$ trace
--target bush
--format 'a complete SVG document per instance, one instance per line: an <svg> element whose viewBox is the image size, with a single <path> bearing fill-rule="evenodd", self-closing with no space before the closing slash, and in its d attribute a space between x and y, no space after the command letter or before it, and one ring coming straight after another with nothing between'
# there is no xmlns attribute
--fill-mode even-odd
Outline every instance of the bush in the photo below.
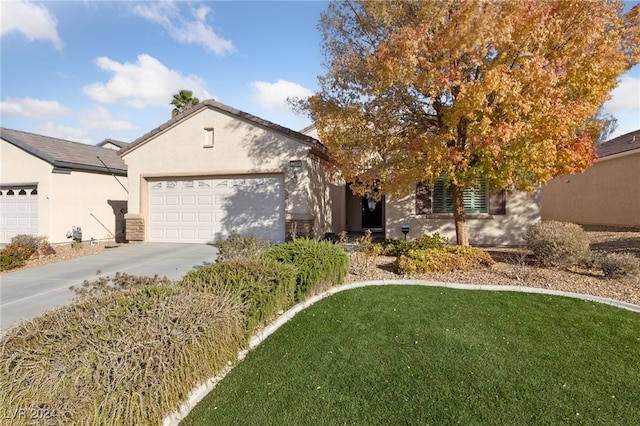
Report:
<svg viewBox="0 0 640 426"><path fill-rule="evenodd" d="M212 264L187 273L180 282L181 286L201 292L214 293L231 291L236 293L242 302L242 309L246 322L246 329L249 336L258 327L270 320L280 311L285 310L294 304L295 300L296 280L296 268L291 265L284 264L273 259L263 258L250 258Z"/></svg>
<svg viewBox="0 0 640 426"><path fill-rule="evenodd" d="M24 266L26 262L31 256L33 253L29 248L12 244L8 244L4 249L0 250L0 270L5 271L10 270Z"/></svg>
<svg viewBox="0 0 640 426"><path fill-rule="evenodd" d="M119 291L128 290L138 287L151 286L149 285L158 286L169 285L173 282L166 277L160 278L157 274L153 277L139 276L117 272L113 278L108 276L99 278L93 281L85 280L80 288L76 288L72 285L69 289L75 291L76 295L84 297L87 296L96 296L103 295Z"/></svg>
<svg viewBox="0 0 640 426"><path fill-rule="evenodd" d="M640 272L640 261L633 255L629 253L610 253L600 259L600 267L604 273L605 277L610 278L621 278L619 277L638 275Z"/></svg>
<svg viewBox="0 0 640 426"><path fill-rule="evenodd" d="M490 266L495 263L489 254L483 250L474 247L454 246L451 246L440 249L436 248L431 248L420 250L410 250L405 254L400 255L396 261L396 271L401 274L426 273L430 272L443 273L458 271L469 271L482 266Z"/></svg>
<svg viewBox="0 0 640 426"><path fill-rule="evenodd" d="M571 223L551 221L543 221L529 227L525 237L528 247L534 254L540 263L544 266L557 266L566 267L581 264L589 257L590 250L588 237L585 231L578 225Z"/></svg>
<svg viewBox="0 0 640 426"><path fill-rule="evenodd" d="M86 297L11 328L0 340L0 405L8 413L27 407L40 408L56 415L45 424L160 424L167 413L176 410L196 385L220 372L230 360L234 360L244 343L243 322L239 304L233 297L193 292L174 285L164 286L149 285L97 296ZM20 424L34 423L25 418L20 420Z"/></svg>
<svg viewBox="0 0 640 426"><path fill-rule="evenodd" d="M297 269L296 285L296 301L301 301L310 293L322 290L326 286L337 285L342 283L348 271L348 257L340 247L327 242L303 238L299 238L293 241L274 247L262 255L265 257L285 263L294 265Z"/></svg>
<svg viewBox="0 0 640 426"><path fill-rule="evenodd" d="M46 241L46 238L42 237L37 237L33 235L23 234L19 234L11 238L11 244L16 246L25 248L29 250L31 254L35 253L41 245L42 241Z"/></svg>
<svg viewBox="0 0 640 426"><path fill-rule="evenodd" d="M386 239L381 243L382 251L384 255L397 257L408 252L410 250L442 249L448 246L449 242L448 238L441 236L437 232L432 235L426 234L412 240L406 240Z"/></svg>
<svg viewBox="0 0 640 426"><path fill-rule="evenodd" d="M257 257L262 253L268 250L274 244L270 241L257 239L255 236L245 237L241 235L236 231L233 231L227 239L217 242L216 245L219 251L218 261L228 261L253 257Z"/></svg>

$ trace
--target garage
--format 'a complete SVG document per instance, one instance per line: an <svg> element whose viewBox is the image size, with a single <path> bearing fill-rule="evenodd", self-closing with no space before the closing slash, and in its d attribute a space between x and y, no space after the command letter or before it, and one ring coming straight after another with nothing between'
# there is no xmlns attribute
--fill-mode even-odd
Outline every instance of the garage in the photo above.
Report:
<svg viewBox="0 0 640 426"><path fill-rule="evenodd" d="M199 243L210 243L226 238L233 230L245 236L255 235L257 238L281 242L285 239L284 186L282 175L244 175L238 176L195 178L164 178L149 180L149 241L158 242Z"/></svg>
<svg viewBox="0 0 640 426"><path fill-rule="evenodd" d="M19 234L27 234L38 235L38 209L37 184L4 186L0 187L0 243L9 243L12 237Z"/></svg>

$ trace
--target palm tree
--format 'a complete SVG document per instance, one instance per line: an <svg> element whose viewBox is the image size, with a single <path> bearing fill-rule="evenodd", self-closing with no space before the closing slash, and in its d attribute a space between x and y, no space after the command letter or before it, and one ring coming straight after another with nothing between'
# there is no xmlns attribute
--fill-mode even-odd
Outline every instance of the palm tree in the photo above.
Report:
<svg viewBox="0 0 640 426"><path fill-rule="evenodd" d="M198 98L194 97L192 91L186 90L180 90L180 92L173 95L173 99L170 104L175 106L172 112L172 118L184 111L196 105L200 102Z"/></svg>

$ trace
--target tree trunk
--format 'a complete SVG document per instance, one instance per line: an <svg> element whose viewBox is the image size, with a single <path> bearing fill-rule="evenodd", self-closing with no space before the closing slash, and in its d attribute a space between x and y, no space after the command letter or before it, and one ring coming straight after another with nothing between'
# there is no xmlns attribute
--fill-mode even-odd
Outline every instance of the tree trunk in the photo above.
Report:
<svg viewBox="0 0 640 426"><path fill-rule="evenodd" d="M457 242L458 245L463 246L469 246L469 239L465 223L463 190L465 189L457 185L453 184L451 185L453 198L453 209Z"/></svg>

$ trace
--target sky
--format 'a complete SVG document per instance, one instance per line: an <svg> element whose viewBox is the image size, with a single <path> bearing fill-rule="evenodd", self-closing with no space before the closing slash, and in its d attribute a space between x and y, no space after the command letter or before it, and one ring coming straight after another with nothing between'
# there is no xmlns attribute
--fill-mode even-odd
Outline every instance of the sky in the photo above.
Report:
<svg viewBox="0 0 640 426"><path fill-rule="evenodd" d="M328 3L320 1L174 1L152 2L103 1L17 1L0 0L0 120L3 127L91 144L110 139L130 142L161 125L171 118L173 95L186 88L201 100L212 99L294 130L300 130L312 124L308 117L293 112L286 102L287 98L308 96L319 89L318 77L324 73L321 38L317 25ZM640 128L640 66L636 66L620 78L619 86L611 92L611 98L605 105L605 111L618 119L618 127L611 138ZM627 7L638 2L626 2Z"/></svg>

